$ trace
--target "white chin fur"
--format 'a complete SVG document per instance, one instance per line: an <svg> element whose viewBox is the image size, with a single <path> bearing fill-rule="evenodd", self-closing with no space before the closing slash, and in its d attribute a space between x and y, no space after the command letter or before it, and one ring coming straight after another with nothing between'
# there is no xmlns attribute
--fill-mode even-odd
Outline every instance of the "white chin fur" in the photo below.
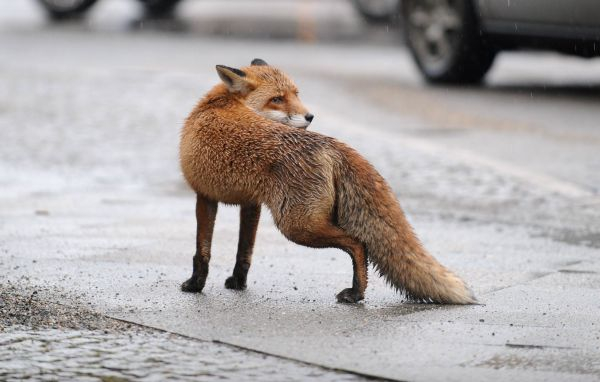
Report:
<svg viewBox="0 0 600 382"><path fill-rule="evenodd" d="M289 116L284 112L277 110L270 110L268 111L263 111L258 113L260 114L268 119L279 122L292 127L301 128L305 128L309 126L310 122L307 121L303 115L297 114Z"/></svg>
<svg viewBox="0 0 600 382"><path fill-rule="evenodd" d="M304 116L302 115L296 114L288 117L288 121L286 124L293 127L301 128L305 128L309 126L310 122L306 120Z"/></svg>

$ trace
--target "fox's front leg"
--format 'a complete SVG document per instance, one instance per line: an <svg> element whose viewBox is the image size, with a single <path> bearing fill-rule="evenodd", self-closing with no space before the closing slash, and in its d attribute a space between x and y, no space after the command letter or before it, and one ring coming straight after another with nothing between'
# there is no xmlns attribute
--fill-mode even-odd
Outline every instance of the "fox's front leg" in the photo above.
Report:
<svg viewBox="0 0 600 382"><path fill-rule="evenodd" d="M196 212L197 229L196 240L196 253L193 258L193 272L191 278L184 282L181 286L182 290L188 292L201 292L204 287L208 273L209 263L211 255L211 246L213 230L217 211L218 203L208 199L197 193Z"/></svg>
<svg viewBox="0 0 600 382"><path fill-rule="evenodd" d="M240 226L238 246L235 265L232 276L227 279L224 286L229 289L242 290L246 288L247 273L250 267L253 249L256 235L257 227L259 222L261 209L261 205L242 205L240 215Z"/></svg>

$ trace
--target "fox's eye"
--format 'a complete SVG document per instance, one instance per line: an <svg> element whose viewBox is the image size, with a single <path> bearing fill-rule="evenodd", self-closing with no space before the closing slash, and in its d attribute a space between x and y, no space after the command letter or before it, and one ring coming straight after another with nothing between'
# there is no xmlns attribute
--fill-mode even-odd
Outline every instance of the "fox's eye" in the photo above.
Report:
<svg viewBox="0 0 600 382"><path fill-rule="evenodd" d="M283 97L279 96L275 97L274 96L271 100L271 103L275 104L279 104L283 103Z"/></svg>

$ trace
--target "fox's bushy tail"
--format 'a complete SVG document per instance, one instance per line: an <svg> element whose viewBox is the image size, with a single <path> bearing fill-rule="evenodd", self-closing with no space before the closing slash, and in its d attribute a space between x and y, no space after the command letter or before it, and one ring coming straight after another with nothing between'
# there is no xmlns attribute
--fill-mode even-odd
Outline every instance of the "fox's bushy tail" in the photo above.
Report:
<svg viewBox="0 0 600 382"><path fill-rule="evenodd" d="M364 244L368 257L378 271L391 285L414 301L453 304L467 304L476 303L476 299L463 280L442 265L425 250L414 233L412 228L406 219L394 194L385 181L370 164L351 148L342 144L339 150L343 153L336 177L336 222L344 231Z"/></svg>

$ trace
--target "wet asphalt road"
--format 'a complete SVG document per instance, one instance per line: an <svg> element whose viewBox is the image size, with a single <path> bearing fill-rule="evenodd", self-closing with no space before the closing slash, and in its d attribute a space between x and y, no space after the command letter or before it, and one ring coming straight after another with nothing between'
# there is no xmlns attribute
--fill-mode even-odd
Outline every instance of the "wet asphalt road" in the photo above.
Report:
<svg viewBox="0 0 600 382"><path fill-rule="evenodd" d="M366 29L343 2L300 6L292 1L269 17L247 5L238 8L244 18L213 2L189 2L182 18L189 27L188 33L127 29L137 10L127 1L105 1L83 26L75 22L61 27L47 25L31 4L5 5L0 32L0 282L36 289L39 300L53 301L202 340L212 340L326 367L399 380L600 380L600 194L600 63L546 54L502 54L484 87L433 89L422 84L406 52L380 30ZM436 257L463 276L475 290L483 305L460 307L406 304L372 272L364 305L336 305L334 295L351 283L351 264L346 255L334 250L313 250L288 243L277 231L266 213L261 223L247 292L226 291L222 285L233 267L237 234L237 209L230 207L219 208L210 275L203 295L182 294L177 287L189 275L194 236L194 198L183 182L177 165L177 143L181 123L198 98L218 80L213 65L243 66L256 56L288 70L299 85L302 98L316 116L311 129L345 140L366 156L392 184L423 242ZM315 25L312 35L298 34L298 24ZM257 38L265 34L280 37L276 42ZM218 25L235 25L239 30L222 31Z"/></svg>

